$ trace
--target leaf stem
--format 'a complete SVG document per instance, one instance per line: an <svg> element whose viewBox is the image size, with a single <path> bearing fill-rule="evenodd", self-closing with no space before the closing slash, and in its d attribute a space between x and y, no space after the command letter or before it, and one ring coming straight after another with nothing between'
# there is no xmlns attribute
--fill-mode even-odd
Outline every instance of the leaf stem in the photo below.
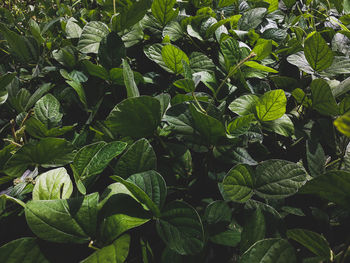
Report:
<svg viewBox="0 0 350 263"><path fill-rule="evenodd" d="M207 114L207 113L204 109L200 104L193 91L192 94L192 95L196 103L196 104L202 113Z"/></svg>
<svg viewBox="0 0 350 263"><path fill-rule="evenodd" d="M252 58L256 56L257 55L253 52L248 55L250 56L248 56L239 62L236 66L231 69L225 78L221 83L215 93L214 95L215 99L219 93L221 89L224 85L228 79L229 78L234 74L236 70L240 68L243 64Z"/></svg>
<svg viewBox="0 0 350 263"><path fill-rule="evenodd" d="M96 247L92 244L94 243L92 239L89 243L88 247L92 249L97 251L98 250L100 249Z"/></svg>

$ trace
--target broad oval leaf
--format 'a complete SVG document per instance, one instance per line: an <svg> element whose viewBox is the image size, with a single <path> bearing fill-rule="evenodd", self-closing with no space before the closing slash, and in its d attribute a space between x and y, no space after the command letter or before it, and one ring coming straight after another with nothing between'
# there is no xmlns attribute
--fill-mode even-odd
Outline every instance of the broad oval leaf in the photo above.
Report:
<svg viewBox="0 0 350 263"><path fill-rule="evenodd" d="M303 229L292 229L287 231L287 237L292 239L296 241L304 246L310 250L310 251L326 260L328 260L332 261L333 259L333 254L326 239L324 237L317 233L309 230Z"/></svg>
<svg viewBox="0 0 350 263"><path fill-rule="evenodd" d="M123 42L121 38L118 34L114 32L110 32L107 36L104 37L100 43L100 44L98 52L99 61L105 68L109 69L117 67L119 67L122 61L122 60L126 55L125 47Z"/></svg>
<svg viewBox="0 0 350 263"><path fill-rule="evenodd" d="M183 68L182 61L183 60L189 64L189 59L185 53L180 49L170 44L168 44L163 47L161 51L162 58L168 68L174 72L175 74L179 74L183 72Z"/></svg>
<svg viewBox="0 0 350 263"><path fill-rule="evenodd" d="M227 174L224 179L222 183L223 190L223 194L226 199L237 202L245 202L250 199L253 194L253 190L254 182L253 172L249 166L241 164L238 164L231 169Z"/></svg>
<svg viewBox="0 0 350 263"><path fill-rule="evenodd" d="M310 33L306 40L305 39L304 51L306 59L309 63L312 68L316 71L321 71L326 69L332 65L333 59L334 57L332 51L327 44L319 32L312 32L314 33Z"/></svg>
<svg viewBox="0 0 350 263"><path fill-rule="evenodd" d="M324 79L314 79L311 84L312 102L312 107L320 113L324 115L332 116L340 114L339 113L339 108L333 95L331 89L327 83Z"/></svg>
<svg viewBox="0 0 350 263"><path fill-rule="evenodd" d="M33 200L44 200L63 199L67 199L71 196L73 189L72 182L65 168L61 167L62 168L57 168L46 172L38 176L34 187L32 195L33 195Z"/></svg>
<svg viewBox="0 0 350 263"><path fill-rule="evenodd" d="M230 103L229 108L231 111L237 114L243 116L241 115L255 114L256 110L256 105L257 105L259 101L259 97L255 95L251 94L247 94L249 95L244 95L236 99L232 102Z"/></svg>
<svg viewBox="0 0 350 263"><path fill-rule="evenodd" d="M173 19L177 16L179 11L178 9L175 10L173 9L175 2L176 4L176 0L154 0L151 7L152 13L154 16L163 26Z"/></svg>
<svg viewBox="0 0 350 263"><path fill-rule="evenodd" d="M248 31L251 29L254 29L262 22L265 15L267 12L267 10L268 9L259 7L260 8L255 8L251 9L244 13L244 14L240 19L238 22L238 26L239 30L243 30Z"/></svg>
<svg viewBox="0 0 350 263"><path fill-rule="evenodd" d="M49 262L41 251L36 238L28 237L18 239L14 240L0 247L0 262L13 263L49 263Z"/></svg>
<svg viewBox="0 0 350 263"><path fill-rule="evenodd" d="M257 166L256 173L256 180L254 189L257 195L263 198L281 199L289 196L295 194L298 190L305 182L307 178L307 175L305 171L302 167L295 163L284 160L268 160L261 163Z"/></svg>
<svg viewBox="0 0 350 263"><path fill-rule="evenodd" d="M89 257L79 263L121 263L125 262L129 252L130 243L130 239L131 239L129 234L125 234L117 239L110 245L104 247L98 250L89 256Z"/></svg>
<svg viewBox="0 0 350 263"><path fill-rule="evenodd" d="M28 202L25 207L25 216L29 227L35 235L42 239L49 241L60 243L87 243L94 237L96 229L97 219L97 205L99 196L97 192L86 196L76 198L61 200L37 200Z"/></svg>
<svg viewBox="0 0 350 263"><path fill-rule="evenodd" d="M232 211L228 204L224 201L219 200L211 203L207 206L205 211L204 218L207 223L210 224L224 223L228 224L231 222L232 216Z"/></svg>
<svg viewBox="0 0 350 263"><path fill-rule="evenodd" d="M60 111L60 104L58 100L52 95L51 94L47 94L36 102L34 109L34 111L36 118L46 125L49 129L53 127L58 125L58 124L61 120L63 116L63 115Z"/></svg>
<svg viewBox="0 0 350 263"><path fill-rule="evenodd" d="M283 116L275 120L271 121L264 122L262 123L262 127L267 130L274 132L283 136L288 137L293 136L294 132L294 125L292 121L288 115L286 114L283 115Z"/></svg>
<svg viewBox="0 0 350 263"><path fill-rule="evenodd" d="M107 118L106 123L110 129L113 134L118 135L129 136L133 138L140 138L150 136L152 136L154 132L160 123L161 117L161 108L159 100L155 98L148 96L137 97L129 98L124 100L120 103L116 105Z"/></svg>
<svg viewBox="0 0 350 263"><path fill-rule="evenodd" d="M159 235L169 248L182 255L191 255L199 253L202 249L204 244L204 236L202 223L196 210L186 203L179 201L175 201L170 203L163 209L161 218L157 220L156 228Z"/></svg>
<svg viewBox="0 0 350 263"><path fill-rule="evenodd" d="M102 22L98 21L91 21L85 25L82 31L81 35L79 39L78 46L79 51L83 53L93 53L97 54L99 49L100 43L103 38L108 35L109 31L107 25Z"/></svg>
<svg viewBox="0 0 350 263"><path fill-rule="evenodd" d="M348 137L350 137L350 111L339 117L334 121L334 126L342 133Z"/></svg>
<svg viewBox="0 0 350 263"><path fill-rule="evenodd" d="M239 263L262 263L266 262L283 263L297 263L295 252L293 248L287 240L282 239L278 238L273 239L264 239L257 242L246 251L242 256L239 261Z"/></svg>
<svg viewBox="0 0 350 263"><path fill-rule="evenodd" d="M129 147L125 153L121 156L116 165L114 169L115 174L123 178L126 178L134 174L156 169L157 160L156 155L151 145L147 140L143 138L137 141Z"/></svg>
<svg viewBox="0 0 350 263"><path fill-rule="evenodd" d="M280 89L276 89L278 90L274 90L266 92L259 100L256 107L256 111L258 119L262 121L270 121L275 120L281 117L285 114L287 101L284 91Z"/></svg>

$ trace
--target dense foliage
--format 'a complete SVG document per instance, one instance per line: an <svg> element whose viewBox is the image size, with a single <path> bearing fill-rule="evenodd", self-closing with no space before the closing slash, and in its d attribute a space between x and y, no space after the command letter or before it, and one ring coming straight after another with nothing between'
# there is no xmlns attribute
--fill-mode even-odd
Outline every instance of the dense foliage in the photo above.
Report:
<svg viewBox="0 0 350 263"><path fill-rule="evenodd" d="M48 0L26 1L5 0L0 3L0 138L0 227L1 231L0 263L89 262L145 262L237 262L241 263L350 262L350 154L348 149L350 132L350 6L349 0L184 0Z"/></svg>

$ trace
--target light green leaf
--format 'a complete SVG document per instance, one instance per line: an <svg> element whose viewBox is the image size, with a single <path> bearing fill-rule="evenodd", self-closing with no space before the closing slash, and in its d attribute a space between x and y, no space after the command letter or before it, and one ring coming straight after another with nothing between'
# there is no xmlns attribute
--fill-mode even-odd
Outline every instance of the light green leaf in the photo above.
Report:
<svg viewBox="0 0 350 263"><path fill-rule="evenodd" d="M263 0L266 2L270 4L268 10L269 13L273 12L277 10L278 10L279 1L277 0Z"/></svg>
<svg viewBox="0 0 350 263"><path fill-rule="evenodd" d="M194 92L196 87L194 81L192 79L184 78L186 79L182 79L176 80L173 84L173 85L185 91L186 92Z"/></svg>
<svg viewBox="0 0 350 263"><path fill-rule="evenodd" d="M299 193L306 194L311 194L316 195L322 198L335 203L339 204L345 208L349 208L350 196L350 173L346 171L342 171L332 171L328 172L309 181L300 189Z"/></svg>
<svg viewBox="0 0 350 263"><path fill-rule="evenodd" d="M162 55L162 49L164 46L164 44L158 43L157 43L150 46L145 46L144 51L145 55L150 59L152 60L162 68L168 72L173 73L173 72L166 64L163 60Z"/></svg>
<svg viewBox="0 0 350 263"><path fill-rule="evenodd" d="M326 260L334 261L333 260L333 254L326 239L318 233L304 229L292 229L287 231L287 237L296 241L304 246L310 250L310 251Z"/></svg>
<svg viewBox="0 0 350 263"><path fill-rule="evenodd" d="M297 263L295 252L293 248L288 241L283 239L277 238L273 238L271 239L264 239L257 242L246 251L242 256L238 262L241 263L261 263L265 262L265 259L268 259L268 262L281 263Z"/></svg>
<svg viewBox="0 0 350 263"><path fill-rule="evenodd" d="M268 72L274 73L278 73L278 71L270 67L262 65L255 61L248 61L243 64L245 65L252 68L263 71Z"/></svg>
<svg viewBox="0 0 350 263"><path fill-rule="evenodd" d="M182 255L190 255L199 253L202 249L204 244L204 236L202 223L196 210L186 203L179 201L173 201L164 208L162 212L161 218L157 220L156 228L159 235L169 248Z"/></svg>
<svg viewBox="0 0 350 263"><path fill-rule="evenodd" d="M232 102L231 102L229 106L228 106L231 111L237 114L242 116L243 115L255 114L256 110L256 105L258 105L259 99L259 97L255 95L251 94L247 94L249 95L244 95L236 99Z"/></svg>
<svg viewBox="0 0 350 263"><path fill-rule="evenodd" d="M256 44L253 49L252 52L256 54L257 55L253 58L256 60L260 60L259 61L267 57L271 54L272 50L272 42L273 41L260 38L261 39L258 39Z"/></svg>
<svg viewBox="0 0 350 263"><path fill-rule="evenodd" d="M274 90L266 92L259 100L256 107L256 111L258 119L262 121L270 121L275 120L281 117L285 114L287 101L284 91L280 89L276 89L278 90Z"/></svg>
<svg viewBox="0 0 350 263"><path fill-rule="evenodd" d="M131 69L127 61L128 60L123 59L123 73L124 83L126 87L127 95L128 98L137 97L141 96L135 82L134 77L133 71Z"/></svg>
<svg viewBox="0 0 350 263"><path fill-rule="evenodd" d="M42 239L53 242L62 243L87 243L94 237L96 229L97 219L97 205L99 196L97 192L90 195L70 199L42 200L30 201L26 204L25 211L25 216L29 227L35 235Z"/></svg>
<svg viewBox="0 0 350 263"><path fill-rule="evenodd" d="M152 13L155 18L160 22L162 26L165 26L168 22L172 20L178 15L179 11L179 9L173 10L174 6L176 2L176 0L154 0L151 7Z"/></svg>
<svg viewBox="0 0 350 263"><path fill-rule="evenodd" d="M253 172L249 166L241 164L238 164L231 169L227 174L224 179L222 183L223 192L222 193L225 200L229 200L242 203L250 199L253 194L254 180Z"/></svg>
<svg viewBox="0 0 350 263"><path fill-rule="evenodd" d="M279 199L287 197L296 193L301 186L305 183L307 175L304 169L297 164L288 161L282 160L269 160L262 162L257 166L256 173L256 180L254 190L257 195L263 198Z"/></svg>
<svg viewBox="0 0 350 263"><path fill-rule="evenodd" d="M60 111L60 104L58 100L52 95L51 94L47 94L36 102L34 109L34 112L37 119L46 125L49 129L53 127L58 125L61 120L63 116L63 115Z"/></svg>
<svg viewBox="0 0 350 263"><path fill-rule="evenodd" d="M124 44L122 39L119 35L114 32L110 32L108 35L103 38L100 44L98 52L99 61L105 68L109 69L117 67L119 67L122 61L122 57L123 59L126 55L126 52Z"/></svg>
<svg viewBox="0 0 350 263"><path fill-rule="evenodd" d="M49 263L49 262L41 251L36 238L28 237L23 237L25 238L20 238L12 241L0 247L0 262L13 263Z"/></svg>
<svg viewBox="0 0 350 263"><path fill-rule="evenodd" d="M301 70L306 73L310 74L314 74L314 71L307 60L303 51L300 51L287 57L287 61L291 64L296 66Z"/></svg>
<svg viewBox="0 0 350 263"><path fill-rule="evenodd" d="M170 44L163 46L161 53L162 57L162 58L166 65L170 70L176 74L182 73L183 72L183 68L182 61L183 60L189 64L189 59L185 53L180 49Z"/></svg>
<svg viewBox="0 0 350 263"><path fill-rule="evenodd" d="M155 152L150 144L147 140L143 138L137 141L129 147L125 153L121 156L116 165L114 170L115 174L123 178L126 178L133 174L144 172L150 170L155 170L157 161Z"/></svg>
<svg viewBox="0 0 350 263"><path fill-rule="evenodd" d="M81 35L83 30L81 28L79 25L70 19L69 19L66 25L65 30L68 39L73 38L80 38Z"/></svg>
<svg viewBox="0 0 350 263"><path fill-rule="evenodd" d="M83 53L93 53L97 54L99 49L100 43L103 38L108 35L109 31L107 25L102 22L98 21L91 21L85 25L80 36L78 44L78 50Z"/></svg>
<svg viewBox="0 0 350 263"><path fill-rule="evenodd" d="M79 263L121 263L125 262L129 252L130 242L130 236L129 234L125 234L117 239L110 245L104 247L98 250L89 256L89 257Z"/></svg>
<svg viewBox="0 0 350 263"><path fill-rule="evenodd" d="M348 137L350 137L350 111L339 117L334 121L334 125L338 130L339 131Z"/></svg>
<svg viewBox="0 0 350 263"><path fill-rule="evenodd" d="M267 130L274 132L283 136L288 137L292 136L294 133L294 125L292 121L289 117L288 115L284 114L283 116L275 120L264 122L262 122L262 127Z"/></svg>
<svg viewBox="0 0 350 263"><path fill-rule="evenodd" d="M248 114L250 115L240 116L238 117L228 124L227 129L228 133L231 135L235 136L239 136L245 134L250 128L252 124L256 122L256 120L253 114Z"/></svg>
<svg viewBox="0 0 350 263"><path fill-rule="evenodd" d="M324 115L328 115L333 116L339 114L339 109L335 99L329 86L325 80L321 79L314 79L311 84L312 100L312 107L320 113Z"/></svg>
<svg viewBox="0 0 350 263"><path fill-rule="evenodd" d="M326 69L332 65L333 59L334 57L332 51L327 44L325 40L324 40L319 32L313 32L308 35L308 36L305 41L304 47L304 51L306 59L312 68L316 71L321 71Z"/></svg>
<svg viewBox="0 0 350 263"><path fill-rule="evenodd" d="M68 199L71 195L73 190L73 186L70 178L65 168L62 167L50 170L40 175L36 178L36 182L33 191L32 196L33 194L33 200L43 200L64 199Z"/></svg>
<svg viewBox="0 0 350 263"><path fill-rule="evenodd" d="M113 134L118 135L129 136L133 138L140 138L150 136L152 136L154 132L160 123L161 117L161 113L160 102L155 98L148 96L143 96L139 97L135 97L126 99L116 105L107 118L106 124Z"/></svg>
<svg viewBox="0 0 350 263"><path fill-rule="evenodd" d="M175 21L170 21L164 28L162 34L164 38L167 34L171 39L172 41L176 41L180 39L184 36L184 33L181 26L179 22Z"/></svg>
<svg viewBox="0 0 350 263"><path fill-rule="evenodd" d="M74 156L72 144L64 139L54 138L46 138L36 142L30 142L21 147L7 162L4 168L4 172L8 175L15 178L21 176L28 166L30 165L34 166L39 165L46 168L63 166L71 162Z"/></svg>

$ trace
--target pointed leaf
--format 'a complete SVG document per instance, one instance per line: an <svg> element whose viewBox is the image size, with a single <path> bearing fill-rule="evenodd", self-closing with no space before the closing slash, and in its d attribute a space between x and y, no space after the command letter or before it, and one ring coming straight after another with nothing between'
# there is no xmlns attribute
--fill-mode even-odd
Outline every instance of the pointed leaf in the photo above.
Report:
<svg viewBox="0 0 350 263"><path fill-rule="evenodd" d="M275 120L283 116L286 111L286 107L287 101L284 91L280 89L276 89L278 90L274 90L266 92L259 100L256 107L256 111L258 119L262 121L270 121Z"/></svg>
<svg viewBox="0 0 350 263"><path fill-rule="evenodd" d="M102 22L98 21L91 21L85 25L82 31L81 35L79 39L78 46L79 51L83 53L93 53L97 54L99 49L100 43L103 38L108 35L109 31L107 25Z"/></svg>
<svg viewBox="0 0 350 263"><path fill-rule="evenodd" d="M183 71L182 60L183 60L189 64L189 59L185 53L180 49L170 44L163 46L161 53L162 57L162 58L168 68L174 72L176 74L182 73Z"/></svg>

